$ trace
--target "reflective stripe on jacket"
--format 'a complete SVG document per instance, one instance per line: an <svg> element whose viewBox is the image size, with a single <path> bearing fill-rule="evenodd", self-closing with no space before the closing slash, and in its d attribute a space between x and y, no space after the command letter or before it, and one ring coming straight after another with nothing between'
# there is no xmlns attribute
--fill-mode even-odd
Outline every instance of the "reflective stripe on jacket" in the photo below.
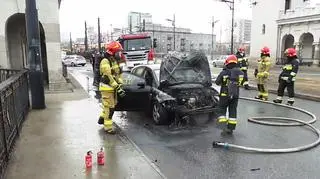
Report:
<svg viewBox="0 0 320 179"><path fill-rule="evenodd" d="M102 78L99 86L99 90L102 91L113 91L120 85L118 84L122 84L121 71L121 70L118 63L114 60L110 60L106 58L105 58L101 60L100 65L100 72L101 78ZM112 58L111 56L110 58Z"/></svg>

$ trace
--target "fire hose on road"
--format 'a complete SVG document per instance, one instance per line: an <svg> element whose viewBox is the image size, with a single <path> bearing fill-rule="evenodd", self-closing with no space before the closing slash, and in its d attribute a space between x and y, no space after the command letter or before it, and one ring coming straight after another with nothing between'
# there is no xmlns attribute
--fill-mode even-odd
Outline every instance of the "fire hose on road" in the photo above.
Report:
<svg viewBox="0 0 320 179"><path fill-rule="evenodd" d="M310 112L300 108L281 104L276 104L272 102L267 101L263 101L251 98L241 97L240 99L246 100L249 101L261 102L269 104L276 105L299 111L311 117L311 120L306 122L298 119L282 117L276 117L272 116L268 117L249 117L247 121L263 125L276 126L302 126L306 125L307 126L317 135L318 139L312 143L305 145L296 147L288 148L281 148L277 149L269 148L262 148L243 146L234 144L230 144L225 142L214 141L213 144L213 148L222 147L226 149L237 149L251 152L266 153L289 153L302 151L310 149L317 146L320 142L320 130L313 126L312 124L316 122L317 119L315 115ZM275 120L280 122L269 121L265 121L267 120Z"/></svg>

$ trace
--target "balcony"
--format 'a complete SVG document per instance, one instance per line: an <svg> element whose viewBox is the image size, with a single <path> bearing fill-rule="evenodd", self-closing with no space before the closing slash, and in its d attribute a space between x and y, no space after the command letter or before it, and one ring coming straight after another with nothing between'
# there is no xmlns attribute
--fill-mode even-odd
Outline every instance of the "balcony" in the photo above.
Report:
<svg viewBox="0 0 320 179"><path fill-rule="evenodd" d="M292 19L297 18L301 18L309 16L320 15L320 4L316 4L315 6L311 7L298 7L294 9L290 9L285 11L286 10L280 10L279 15L279 20Z"/></svg>

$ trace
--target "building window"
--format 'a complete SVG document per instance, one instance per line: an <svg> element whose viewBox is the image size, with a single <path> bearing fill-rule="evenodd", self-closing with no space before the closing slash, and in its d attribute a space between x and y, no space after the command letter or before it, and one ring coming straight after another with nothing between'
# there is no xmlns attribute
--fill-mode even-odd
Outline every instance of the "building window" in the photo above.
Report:
<svg viewBox="0 0 320 179"><path fill-rule="evenodd" d="M290 9L291 7L291 0L285 0L285 11Z"/></svg>
<svg viewBox="0 0 320 179"><path fill-rule="evenodd" d="M262 26L262 34L265 34L266 26L264 23Z"/></svg>

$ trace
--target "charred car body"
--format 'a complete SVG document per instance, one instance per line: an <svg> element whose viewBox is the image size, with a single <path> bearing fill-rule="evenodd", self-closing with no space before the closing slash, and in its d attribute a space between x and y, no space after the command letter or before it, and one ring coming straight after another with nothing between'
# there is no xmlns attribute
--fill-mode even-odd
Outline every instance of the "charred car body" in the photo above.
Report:
<svg viewBox="0 0 320 179"><path fill-rule="evenodd" d="M152 114L152 117L156 124L169 124L173 122L178 123L182 122L185 123L195 114L204 113L211 114L217 109L218 101L217 97L218 93L212 86L209 64L206 55L200 52L194 52L183 58L171 55L162 61L161 65L157 64L151 65L143 65L135 67L130 73L124 73L123 76L125 83L124 88L127 94L125 97L120 99L116 109L122 111L134 111L143 110Z"/></svg>

